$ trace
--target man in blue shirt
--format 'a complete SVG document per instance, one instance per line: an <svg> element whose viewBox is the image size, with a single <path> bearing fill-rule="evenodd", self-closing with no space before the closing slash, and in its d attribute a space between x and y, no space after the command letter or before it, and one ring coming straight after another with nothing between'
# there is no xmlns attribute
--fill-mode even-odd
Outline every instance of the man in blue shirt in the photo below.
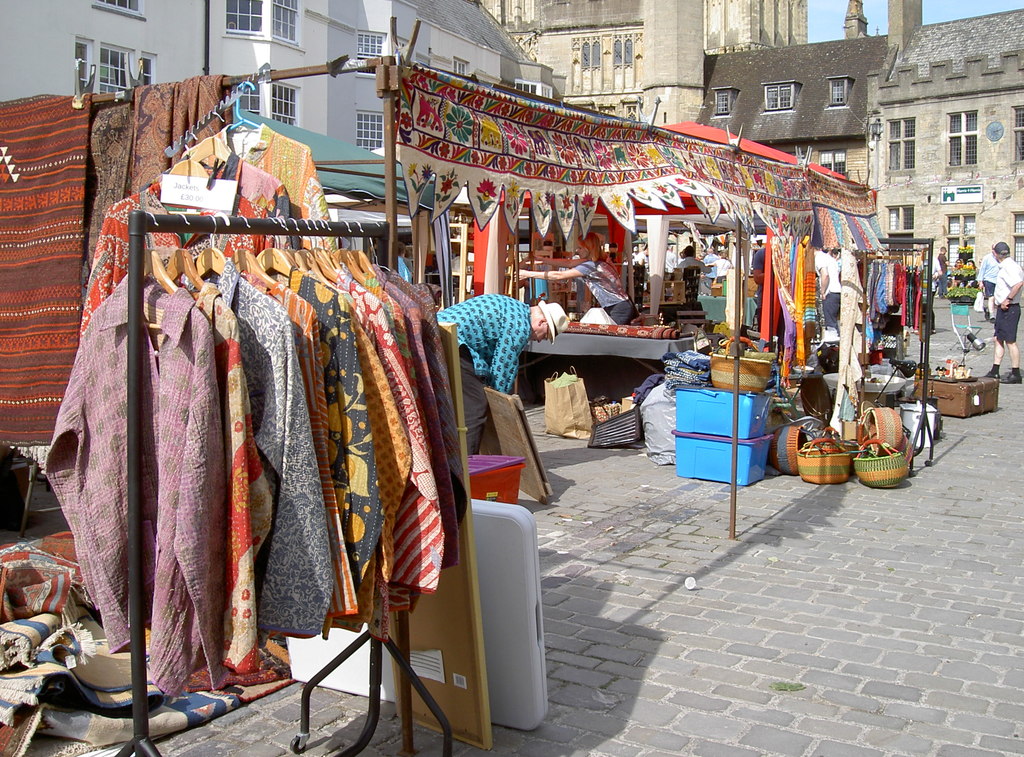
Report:
<svg viewBox="0 0 1024 757"><path fill-rule="evenodd" d="M1000 269L1000 261L994 251L990 251L982 260L978 268L976 278L983 288L983 294L985 302L985 313L988 321L995 322L996 304L994 298L996 282L998 278Z"/></svg>
<svg viewBox="0 0 1024 757"><path fill-rule="evenodd" d="M541 341L546 338L553 340L568 327L568 318L560 305L541 301L534 307L504 295L487 294L474 297L440 311L436 317L439 322L456 324L460 350L463 401L466 419L468 455L478 454L489 406L484 391L485 385L505 394L510 393L518 371L520 354L530 340Z"/></svg>

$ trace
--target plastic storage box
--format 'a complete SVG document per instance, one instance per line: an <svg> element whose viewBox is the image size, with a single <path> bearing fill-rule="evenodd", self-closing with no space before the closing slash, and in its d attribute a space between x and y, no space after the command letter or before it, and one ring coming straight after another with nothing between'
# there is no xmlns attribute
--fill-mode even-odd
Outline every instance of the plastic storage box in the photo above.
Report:
<svg viewBox="0 0 1024 757"><path fill-rule="evenodd" d="M519 497L519 484L521 471L525 468L525 458L512 456L490 455L473 455L468 458L471 495L473 499L517 504Z"/></svg>
<svg viewBox="0 0 1024 757"><path fill-rule="evenodd" d="M733 395L731 391L706 388L677 388L676 393L676 431L692 434L705 434L732 437ZM738 439L750 439L765 434L770 406L770 395L766 393L748 393L739 394L739 416Z"/></svg>
<svg viewBox="0 0 1024 757"><path fill-rule="evenodd" d="M678 476L727 483L731 481L732 439L727 437L699 434L690 434L674 431L676 439L676 470ZM740 440L737 455L737 484L744 486L764 479L768 451L773 436L768 434L751 439Z"/></svg>

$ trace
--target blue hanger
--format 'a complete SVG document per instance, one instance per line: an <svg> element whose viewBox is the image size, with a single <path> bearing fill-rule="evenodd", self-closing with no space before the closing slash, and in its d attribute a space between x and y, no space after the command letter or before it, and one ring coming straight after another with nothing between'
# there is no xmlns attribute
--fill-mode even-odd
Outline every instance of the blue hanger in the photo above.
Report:
<svg viewBox="0 0 1024 757"><path fill-rule="evenodd" d="M229 130L244 126L259 130L260 126L242 115L242 110L239 103L240 97L235 99L232 112L232 123L227 127ZM238 87L239 95L244 92L252 92L256 91L256 85L252 82L247 80L242 82Z"/></svg>

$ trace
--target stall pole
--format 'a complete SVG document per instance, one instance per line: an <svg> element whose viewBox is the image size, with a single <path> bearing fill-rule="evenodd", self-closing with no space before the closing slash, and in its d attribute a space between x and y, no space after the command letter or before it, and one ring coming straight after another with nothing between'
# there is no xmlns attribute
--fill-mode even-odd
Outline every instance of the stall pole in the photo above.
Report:
<svg viewBox="0 0 1024 757"><path fill-rule="evenodd" d="M396 150L397 95L399 84L399 70L394 56L387 56L382 58L376 69L376 79L377 95L383 102L384 149L385 153L384 177L385 185L388 189L385 198L385 212L388 225L387 242L387 254L388 266L394 271L398 271L397 258L397 199L396 192L392 190L397 179L395 170Z"/></svg>
<svg viewBox="0 0 1024 757"><path fill-rule="evenodd" d="M730 501L728 538L736 540L737 504L738 445L740 363L743 350L740 337L745 307L747 285L746 278L747 268L745 262L747 243L741 221L736 220L736 272L734 282L738 290L733 298L734 304L734 322L735 326L731 348L733 356L733 396L731 454Z"/></svg>

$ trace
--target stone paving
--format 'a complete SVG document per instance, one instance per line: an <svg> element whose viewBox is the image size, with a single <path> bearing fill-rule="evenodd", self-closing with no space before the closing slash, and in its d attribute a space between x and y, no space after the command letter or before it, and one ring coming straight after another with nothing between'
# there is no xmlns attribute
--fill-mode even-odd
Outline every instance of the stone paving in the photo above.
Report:
<svg viewBox="0 0 1024 757"><path fill-rule="evenodd" d="M998 412L967 419L946 418L932 467L915 466L915 475L896 491L872 490L858 483L815 487L795 477L773 477L738 491L738 539L728 540L729 486L677 478L673 467L656 467L639 452L588 450L585 443L544 436L540 408L529 411L556 497L548 508L521 499L536 515L539 527L550 710L544 724L530 733L495 726L493 753L534 757L699 755L703 757L932 755L942 757L1024 754L1024 559L1019 493L1024 485L1024 386L1002 386ZM156 742L163 755L273 757L284 754L297 730L300 688L295 685L202 727ZM313 696L313 731L305 755L328 755L352 743L361 728L365 700L321 688ZM385 704L384 716L365 755L399 755L402 743L393 707ZM938 305L939 331L933 338L933 364L953 353L948 310ZM416 745L423 755L440 755L440 737L417 726ZM979 375L991 365L991 348L969 360ZM473 755L482 751L456 742L454 755ZM697 588L683 588L691 575Z"/></svg>

